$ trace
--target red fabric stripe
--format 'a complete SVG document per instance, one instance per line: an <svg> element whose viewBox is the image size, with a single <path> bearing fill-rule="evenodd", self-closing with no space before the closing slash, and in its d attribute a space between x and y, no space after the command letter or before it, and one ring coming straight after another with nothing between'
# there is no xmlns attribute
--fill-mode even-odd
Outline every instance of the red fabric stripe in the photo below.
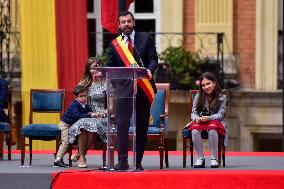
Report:
<svg viewBox="0 0 284 189"><path fill-rule="evenodd" d="M131 65L131 64L129 60L123 51L120 45L119 44L117 39L114 39L112 42L119 55L123 61L127 68L128 67ZM150 103L151 105L153 101L153 97L145 83L144 84L143 80L138 80L138 85L140 86L147 96Z"/></svg>
<svg viewBox="0 0 284 189"><path fill-rule="evenodd" d="M120 56L127 67L130 67L131 64L126 56L123 51L121 47L118 43L117 39L114 39L113 42L112 42L115 48Z"/></svg>
<svg viewBox="0 0 284 189"><path fill-rule="evenodd" d="M65 88L67 91L66 105L73 99L72 91L76 84L77 85L81 78L86 61L88 57L87 29L86 5L86 1L70 0L55 0L56 12L56 39L57 55L58 77L58 84L59 88Z"/></svg>
<svg viewBox="0 0 284 189"><path fill-rule="evenodd" d="M138 80L138 83L139 85L146 94L150 103L150 105L151 105L153 101L153 97L151 93L148 88L142 80Z"/></svg>

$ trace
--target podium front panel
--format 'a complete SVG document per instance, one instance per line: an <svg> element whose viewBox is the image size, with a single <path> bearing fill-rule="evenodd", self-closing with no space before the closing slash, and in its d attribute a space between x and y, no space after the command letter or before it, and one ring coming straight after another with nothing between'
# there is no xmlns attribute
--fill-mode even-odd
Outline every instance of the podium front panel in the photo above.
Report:
<svg viewBox="0 0 284 189"><path fill-rule="evenodd" d="M119 160L123 161L127 161L129 165L129 171L135 171L136 167L136 103L137 83L137 79L140 78L147 73L144 68L134 69L125 69L121 68L117 69L107 68L103 72L107 82L107 101L108 123L108 128L107 157L107 170L111 171L115 171L114 168L115 164L117 164Z"/></svg>

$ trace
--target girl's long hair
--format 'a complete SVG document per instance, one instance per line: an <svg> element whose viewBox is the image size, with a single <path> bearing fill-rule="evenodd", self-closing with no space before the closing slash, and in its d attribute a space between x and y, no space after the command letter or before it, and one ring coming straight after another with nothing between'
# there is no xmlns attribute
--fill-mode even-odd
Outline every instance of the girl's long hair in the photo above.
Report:
<svg viewBox="0 0 284 189"><path fill-rule="evenodd" d="M85 66L84 72L81 79L80 84L81 85L86 88L90 88L88 87L92 84L93 78L93 77L90 71L91 65L94 63L96 63L97 66L95 67L101 67L102 65L99 59L98 59L94 57L90 57L87 61L87 62Z"/></svg>
<svg viewBox="0 0 284 189"><path fill-rule="evenodd" d="M212 96L212 100L209 104L209 109L208 111L216 113L218 110L220 105L219 96L221 94L223 94L222 90L216 78L212 73L208 72L204 72L199 78L200 83L199 86L199 97L197 103L197 109L198 113L204 111L204 107L206 94L202 88L201 83L203 79L207 79L215 83L216 84L213 91L211 95Z"/></svg>

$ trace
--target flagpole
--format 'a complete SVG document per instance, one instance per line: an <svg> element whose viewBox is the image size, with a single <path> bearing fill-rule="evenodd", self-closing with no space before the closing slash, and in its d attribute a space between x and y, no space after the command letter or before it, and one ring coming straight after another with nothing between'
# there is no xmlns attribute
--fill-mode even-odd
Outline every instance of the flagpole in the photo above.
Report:
<svg viewBox="0 0 284 189"><path fill-rule="evenodd" d="M125 11L126 9L126 0L118 0L118 12Z"/></svg>
<svg viewBox="0 0 284 189"><path fill-rule="evenodd" d="M118 16L121 11L125 11L127 6L126 2L127 3L126 1L128 0L118 0ZM122 34L121 33L120 29L118 27L118 35Z"/></svg>

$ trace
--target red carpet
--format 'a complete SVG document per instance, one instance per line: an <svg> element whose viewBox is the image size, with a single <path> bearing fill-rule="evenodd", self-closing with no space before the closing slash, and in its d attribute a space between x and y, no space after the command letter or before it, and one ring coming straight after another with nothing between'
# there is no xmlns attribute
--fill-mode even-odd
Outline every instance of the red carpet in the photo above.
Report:
<svg viewBox="0 0 284 189"><path fill-rule="evenodd" d="M166 170L162 171L158 170L157 171L131 172L105 172L95 171L83 172L79 171L69 172L59 174L53 185L53 189L65 189L78 188L82 189L86 188L107 189L125 188L146 189L155 189L159 188L168 189L178 188L182 189L187 188L194 188L198 189L200 188L217 189L250 188L257 189L284 188L284 171L275 170L271 171L267 170L260 171L260 170L247 171L205 170L168 171ZM57 174L53 173L53 178Z"/></svg>

